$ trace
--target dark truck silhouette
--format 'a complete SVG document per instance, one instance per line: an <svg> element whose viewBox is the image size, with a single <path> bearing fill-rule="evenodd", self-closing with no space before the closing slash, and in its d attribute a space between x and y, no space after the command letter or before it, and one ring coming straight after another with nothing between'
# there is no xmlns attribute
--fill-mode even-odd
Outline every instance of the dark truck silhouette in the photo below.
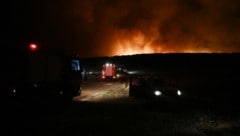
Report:
<svg viewBox="0 0 240 136"><path fill-rule="evenodd" d="M30 48L21 48L17 47L5 49L5 53L1 55L1 64L0 87L0 95L2 100L15 100L19 101L42 102L51 102L55 101L68 102L72 102L73 97L77 96L81 94L81 84L82 80L81 71L81 62L78 57L74 56L67 55L61 51L59 51L52 49L41 49L37 47L32 48L31 45Z"/></svg>
<svg viewBox="0 0 240 136"><path fill-rule="evenodd" d="M130 77L129 92L129 96L135 98L143 98L148 100L152 102L156 102L166 104L172 104L183 103L186 98L186 96L185 92L181 92L183 91L174 83L170 83L172 82L165 80L159 76L145 75L133 75L131 76Z"/></svg>

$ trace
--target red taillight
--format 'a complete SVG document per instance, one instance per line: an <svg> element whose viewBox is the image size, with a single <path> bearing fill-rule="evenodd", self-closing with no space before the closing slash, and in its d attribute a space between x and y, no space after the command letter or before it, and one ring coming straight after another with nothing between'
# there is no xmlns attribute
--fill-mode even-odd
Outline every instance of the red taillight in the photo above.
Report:
<svg viewBox="0 0 240 136"><path fill-rule="evenodd" d="M32 44L29 45L30 52L31 51L36 51L38 48L37 44L32 43Z"/></svg>

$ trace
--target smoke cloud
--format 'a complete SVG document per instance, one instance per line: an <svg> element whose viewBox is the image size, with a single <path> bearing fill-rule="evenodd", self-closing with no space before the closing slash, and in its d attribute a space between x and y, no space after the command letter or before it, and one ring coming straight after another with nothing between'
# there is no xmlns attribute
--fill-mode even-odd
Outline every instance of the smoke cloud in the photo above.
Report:
<svg viewBox="0 0 240 136"><path fill-rule="evenodd" d="M44 2L34 3L42 6L34 9L34 16L37 16L34 21L44 23L36 26L41 26L45 24L44 30L39 30L44 36L44 32L48 34L46 37L51 40L50 35L58 35L54 39L71 52L77 53L81 56L102 56L125 55L148 53L162 53L185 52L240 52L240 2L236 0L162 0L71 0L66 3L62 1L50 2ZM45 10L44 15L38 16ZM52 32L46 32L50 28ZM40 21L48 19L47 21Z"/></svg>

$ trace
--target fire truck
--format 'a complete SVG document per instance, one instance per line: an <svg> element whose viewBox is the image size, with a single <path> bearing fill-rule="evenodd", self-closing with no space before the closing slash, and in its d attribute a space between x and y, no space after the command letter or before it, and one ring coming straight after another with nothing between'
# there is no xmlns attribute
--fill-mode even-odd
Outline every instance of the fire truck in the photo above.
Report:
<svg viewBox="0 0 240 136"><path fill-rule="evenodd" d="M18 46L10 47L5 50L5 55L1 57L1 64L2 62L0 73L1 71L0 84L0 99L3 100L3 99L8 100L27 101L31 103L38 102L42 102L46 103L55 101L56 102L66 102L68 103L72 101L73 97L77 96L81 94L81 89L82 75L81 77L82 67L81 60L76 56L67 55L62 51L54 49L49 48L41 48L39 44L31 43L23 47Z"/></svg>
<svg viewBox="0 0 240 136"><path fill-rule="evenodd" d="M107 63L103 65L102 68L102 79L116 79L117 77L117 68L115 64L111 63Z"/></svg>

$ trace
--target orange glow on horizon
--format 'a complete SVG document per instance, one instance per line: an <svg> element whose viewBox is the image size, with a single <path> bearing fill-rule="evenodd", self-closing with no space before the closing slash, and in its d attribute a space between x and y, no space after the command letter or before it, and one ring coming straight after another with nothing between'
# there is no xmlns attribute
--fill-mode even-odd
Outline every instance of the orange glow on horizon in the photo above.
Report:
<svg viewBox="0 0 240 136"><path fill-rule="evenodd" d="M162 53L216 53L220 53L220 51L211 51L210 49L204 48L200 48L197 46L190 43L186 46L182 46L181 48L170 48L171 46L168 48L167 49L168 46L163 44L157 44L154 42L157 37L153 37L149 38L139 31L134 31L136 32L125 33L121 35L121 34L117 36L112 44L114 48L113 49L112 54L113 56L118 55L116 56L128 55L143 54Z"/></svg>
<svg viewBox="0 0 240 136"><path fill-rule="evenodd" d="M156 49L149 47L142 48L136 47L129 45L126 46L126 45L127 44L123 45L118 44L116 47L115 52L114 50L113 54L118 56L127 55L145 54L160 53L221 53L221 51L217 51L213 52L209 50L199 49L193 50L195 49L187 49L179 51L165 50L160 48Z"/></svg>
<svg viewBox="0 0 240 136"><path fill-rule="evenodd" d="M75 1L71 4L66 4L72 6L69 11L63 14L66 20L65 16L69 15L67 19L69 22L67 26L60 24L56 25L56 30L59 29L62 36L68 36L63 43L67 45L71 44L73 48L65 47L70 52L76 52L81 56L85 57L135 55L135 54L174 53L240 53L240 28L239 9L240 1L234 0L230 1L216 1L202 0L193 1L189 0L179 2L179 0L136 0L106 0L83 0L79 1ZM72 35L64 32L69 32L73 30ZM57 43L59 42L59 39L53 38ZM63 19L58 17L55 19Z"/></svg>

